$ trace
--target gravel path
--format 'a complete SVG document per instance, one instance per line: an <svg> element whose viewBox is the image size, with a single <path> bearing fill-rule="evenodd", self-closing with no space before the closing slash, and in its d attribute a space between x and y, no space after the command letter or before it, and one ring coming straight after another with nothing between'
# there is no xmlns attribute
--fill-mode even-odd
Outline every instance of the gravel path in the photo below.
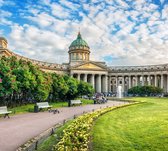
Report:
<svg viewBox="0 0 168 151"><path fill-rule="evenodd" d="M108 106L116 106L121 105L125 102L113 101L108 101L108 103L104 104L93 104L82 106L70 107L65 107L59 108L60 113L59 114L55 114L47 112L31 113L24 114L11 116L11 118L9 119L0 118L0 151L14 151L20 146L32 138L38 135L56 124L61 122L66 119L72 118L75 115L81 114L84 112L88 112L93 110L94 109L102 108Z"/></svg>

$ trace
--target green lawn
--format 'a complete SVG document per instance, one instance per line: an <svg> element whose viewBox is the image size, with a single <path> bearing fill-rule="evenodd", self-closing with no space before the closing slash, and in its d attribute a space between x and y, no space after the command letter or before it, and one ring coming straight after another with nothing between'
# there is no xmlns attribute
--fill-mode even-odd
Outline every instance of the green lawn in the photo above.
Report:
<svg viewBox="0 0 168 151"><path fill-rule="evenodd" d="M20 114L24 113L33 112L34 110L34 104L29 104L20 106L16 107L7 109L13 112L11 113L13 114ZM68 103L66 102L58 102L54 103L48 103L54 107L52 108L67 107L68 105ZM83 102L83 105L89 104L93 104L93 100L90 100L78 98L79 99Z"/></svg>
<svg viewBox="0 0 168 151"><path fill-rule="evenodd" d="M164 151L168 150L168 98L149 98L143 97L145 98L131 98L131 100L142 101L146 103L139 104L130 106L118 109L110 112L104 115L97 119L93 128L92 133L93 138L92 141L92 150L95 151L133 151L137 150L142 151Z"/></svg>
<svg viewBox="0 0 168 151"><path fill-rule="evenodd" d="M26 104L28 105L24 105L12 108L9 108L10 112L11 110L13 114L19 114L23 113L32 112L34 111L34 104ZM52 108L64 107L62 106L67 106L67 102L58 102L54 103L48 103L54 107Z"/></svg>

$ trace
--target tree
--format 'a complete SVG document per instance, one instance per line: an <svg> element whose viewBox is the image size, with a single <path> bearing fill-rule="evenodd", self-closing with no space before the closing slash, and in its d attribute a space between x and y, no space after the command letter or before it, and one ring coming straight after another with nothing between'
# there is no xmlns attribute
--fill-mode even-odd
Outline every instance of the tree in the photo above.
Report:
<svg viewBox="0 0 168 151"><path fill-rule="evenodd" d="M133 87L128 90L128 94L131 94L135 96L136 95L143 96L147 95L147 96L160 94L160 93L164 92L162 91L164 90L158 87L150 86L136 86L134 87Z"/></svg>
<svg viewBox="0 0 168 151"><path fill-rule="evenodd" d="M67 82L68 88L68 90L65 96L66 99L70 100L76 98L78 95L78 81L76 79L66 76L64 77L66 84Z"/></svg>
<svg viewBox="0 0 168 151"><path fill-rule="evenodd" d="M65 100L65 96L69 90L69 87L65 80L63 76L59 75L58 75L54 73L55 74L52 74L53 83L52 84L52 90L53 100L56 99Z"/></svg>
<svg viewBox="0 0 168 151"><path fill-rule="evenodd" d="M93 95L94 91L94 90L91 84L87 83L83 81L80 81L78 85L78 95L80 96L85 95L89 96Z"/></svg>
<svg viewBox="0 0 168 151"><path fill-rule="evenodd" d="M7 57L2 56L0 62L0 104L3 105L11 105L9 106L18 105L22 105L23 103L27 103L37 101L48 101L52 100L53 101L57 101L57 99L62 101L74 99L80 95L92 95L93 91L94 91L93 87L89 84L84 82L80 82L77 80L68 76L69 75L58 75L54 73L49 73L42 71L36 66L31 63L21 59L19 60L15 57L11 57L5 58Z"/></svg>

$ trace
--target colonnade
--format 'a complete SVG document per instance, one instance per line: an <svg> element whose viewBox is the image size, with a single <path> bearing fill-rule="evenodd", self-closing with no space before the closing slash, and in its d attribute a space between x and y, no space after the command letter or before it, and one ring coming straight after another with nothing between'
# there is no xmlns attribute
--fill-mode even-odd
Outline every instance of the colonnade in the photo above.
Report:
<svg viewBox="0 0 168 151"><path fill-rule="evenodd" d="M72 76L70 77L73 77L79 80L83 80L82 81L90 83L92 85L96 92L108 92L108 75L104 74L93 74L89 73L91 74L87 73L89 74L79 73L74 73L70 75Z"/></svg>
<svg viewBox="0 0 168 151"><path fill-rule="evenodd" d="M146 74L138 75L116 75L99 74L85 73L74 73L70 75L78 80L82 80L91 84L97 93L98 92L111 92L116 93L118 85L121 85L124 92L127 92L129 88L131 88L135 86L139 86L150 85L162 88L165 91L163 92L168 92L168 74L154 74L144 75Z"/></svg>
<svg viewBox="0 0 168 151"><path fill-rule="evenodd" d="M155 74L151 75L123 75L125 76L119 75L115 75L109 76L108 87L109 92L116 92L118 84L119 85L121 85L124 92L127 92L129 88L136 86L140 85L138 86L150 85L162 88L165 91L163 92L168 92L168 74Z"/></svg>

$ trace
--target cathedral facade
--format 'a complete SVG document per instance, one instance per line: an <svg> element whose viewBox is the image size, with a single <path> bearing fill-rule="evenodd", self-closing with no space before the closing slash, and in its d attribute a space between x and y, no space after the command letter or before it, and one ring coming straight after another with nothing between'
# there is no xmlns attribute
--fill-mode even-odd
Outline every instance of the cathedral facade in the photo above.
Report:
<svg viewBox="0 0 168 151"><path fill-rule="evenodd" d="M109 92L116 93L118 85L122 86L123 92L127 92L129 88L140 85L151 85L159 87L163 89L165 93L168 92L168 64L151 65L141 66L107 66L105 62L93 61L90 60L90 49L88 45L85 40L83 40L81 35L82 34L78 33L77 38L73 41L69 47L69 52L68 50L69 58L69 62L61 64L51 63L39 61L24 57L17 54L7 48L8 43L6 39L0 36L0 56L14 56L19 59L24 59L22 60L31 61L35 65L39 66L40 69L46 72L54 72L58 74L67 74L79 80L82 80L89 83L94 87L96 92Z"/></svg>

